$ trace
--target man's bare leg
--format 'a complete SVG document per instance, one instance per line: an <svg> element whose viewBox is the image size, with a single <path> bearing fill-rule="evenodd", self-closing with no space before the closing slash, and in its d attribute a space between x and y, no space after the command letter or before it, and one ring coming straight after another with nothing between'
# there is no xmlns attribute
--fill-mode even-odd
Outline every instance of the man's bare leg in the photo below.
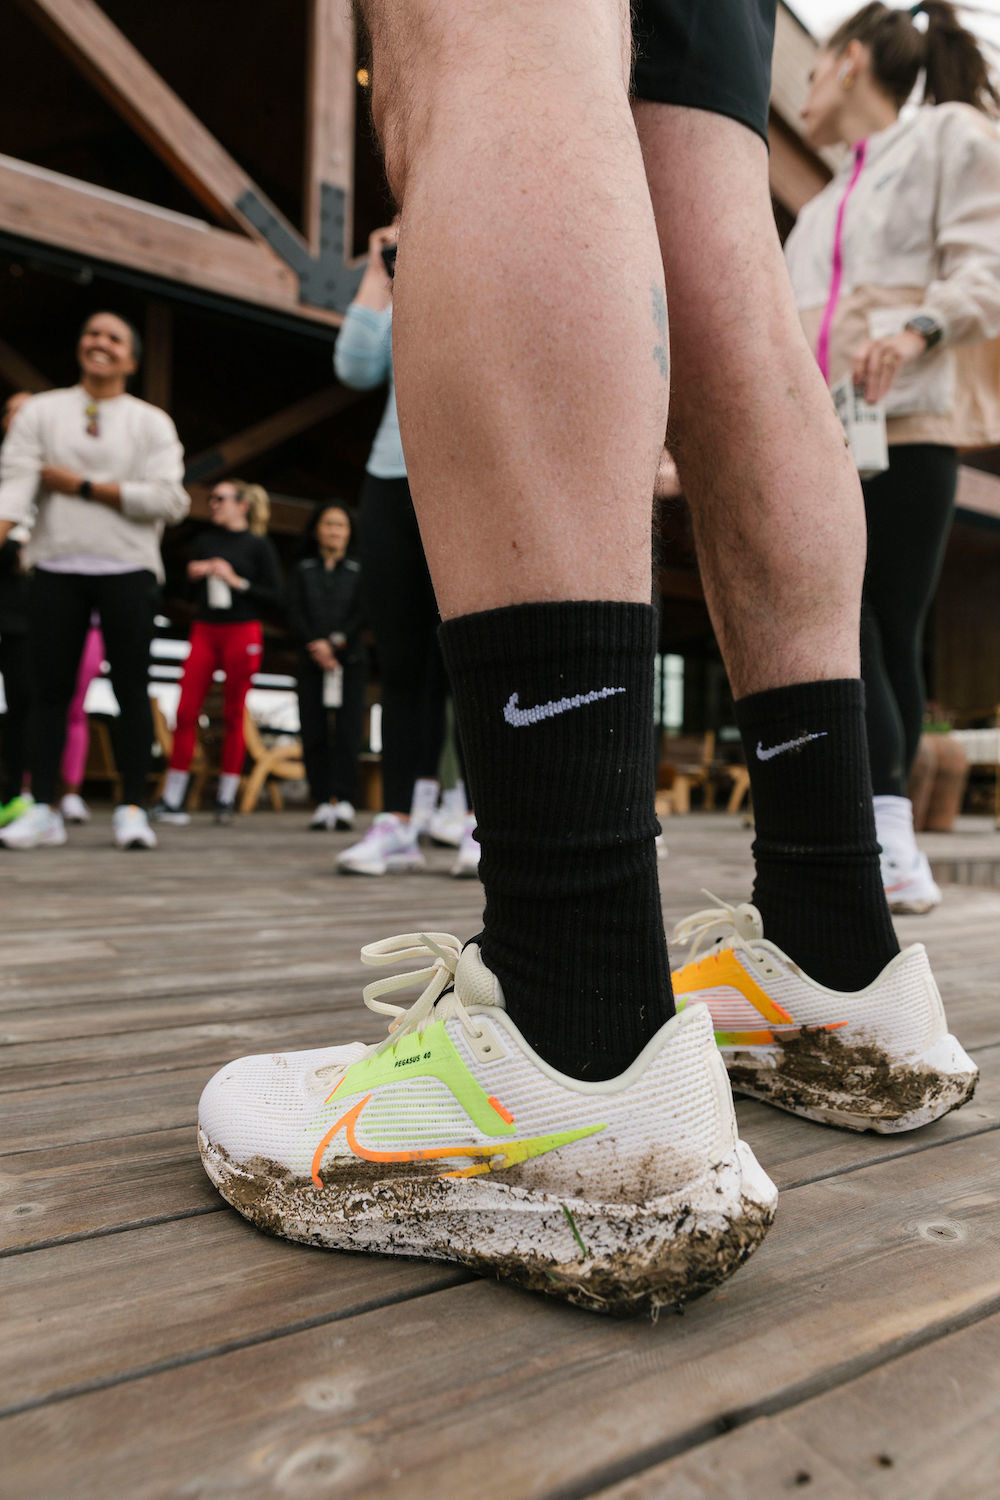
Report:
<svg viewBox="0 0 1000 1500"><path fill-rule="evenodd" d="M865 520L860 486L825 384L802 334L782 257L769 196L767 151L761 138L738 122L704 111L639 102L635 114L656 213L671 309L672 385L670 443L692 514L705 592L738 707L757 814L757 899L769 934L821 982L845 990L871 981L898 950L882 891L870 801L859 670L860 597L865 555Z"/></svg>
<svg viewBox="0 0 1000 1500"><path fill-rule="evenodd" d="M373 107L402 221L395 291L394 353L400 421L413 493L442 617L539 600L622 600L649 603L649 511L667 409L665 317L662 270L642 160L628 106L628 5L622 0L519 0L370 0L364 7L374 37Z"/></svg>
<svg viewBox="0 0 1000 1500"><path fill-rule="evenodd" d="M608 1078L625 1069L672 1011L654 848L650 511L668 399L667 314L656 231L628 97L629 8L625 0L406 0L367 0L373 47L373 111L402 215L394 299L394 353L400 424L413 496L438 598L482 852L480 871L486 895L482 956L502 982L511 1014L546 1059L576 1077Z"/></svg>

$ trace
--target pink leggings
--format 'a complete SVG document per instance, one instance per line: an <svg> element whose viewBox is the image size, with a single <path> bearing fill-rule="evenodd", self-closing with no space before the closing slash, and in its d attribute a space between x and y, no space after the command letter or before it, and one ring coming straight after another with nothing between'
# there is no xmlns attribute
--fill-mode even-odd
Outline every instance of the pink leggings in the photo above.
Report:
<svg viewBox="0 0 1000 1500"><path fill-rule="evenodd" d="M188 772L194 752L198 717L212 681L214 671L220 669L225 672L224 703L225 732L221 759L222 774L238 774L242 771L245 749L243 730L243 710L252 675L259 667L262 649L262 633L259 621L214 625L196 620L191 630L189 654L184 667L170 769Z"/></svg>
<svg viewBox="0 0 1000 1500"><path fill-rule="evenodd" d="M78 671L75 692L67 713L66 734L61 766L62 779L68 787L76 789L83 782L89 747L89 726L84 704L90 683L99 673L106 652L100 628L92 624L86 637Z"/></svg>

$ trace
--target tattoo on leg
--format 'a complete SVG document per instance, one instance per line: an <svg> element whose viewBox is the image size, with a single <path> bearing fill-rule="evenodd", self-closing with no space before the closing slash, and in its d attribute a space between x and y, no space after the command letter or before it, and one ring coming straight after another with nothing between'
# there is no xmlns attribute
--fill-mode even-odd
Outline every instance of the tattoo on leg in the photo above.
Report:
<svg viewBox="0 0 1000 1500"><path fill-rule="evenodd" d="M653 358L665 380L669 380L668 314L665 295L658 286L653 286L652 291L653 317L659 339L653 350Z"/></svg>

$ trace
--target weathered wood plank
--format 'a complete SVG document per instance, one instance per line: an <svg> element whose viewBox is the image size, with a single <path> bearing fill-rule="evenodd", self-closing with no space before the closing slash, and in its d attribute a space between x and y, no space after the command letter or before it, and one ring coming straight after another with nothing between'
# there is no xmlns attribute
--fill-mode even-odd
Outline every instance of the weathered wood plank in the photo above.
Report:
<svg viewBox="0 0 1000 1500"><path fill-rule="evenodd" d="M539 1496L594 1489L613 1480L622 1462L652 1464L671 1446L691 1447L728 1424L799 1403L815 1391L846 1380L1000 1306L1000 1248L994 1142L983 1137L962 1141L923 1153L786 1193L774 1231L748 1266L720 1291L677 1318L615 1324L483 1281L455 1287L402 1309L383 1309L276 1339L266 1347L217 1354L205 1370L176 1369L25 1413L4 1423L9 1474L44 1473L49 1492L128 1492L128 1476L141 1471L148 1497L197 1493L270 1494ZM80 1280L48 1277L39 1287L55 1286L62 1328L32 1333L40 1366L50 1369L58 1349L62 1380L97 1370L109 1345L100 1320L123 1317L93 1262L94 1243L77 1247ZM143 1329L147 1357L177 1339L162 1325L176 1315L188 1330L196 1309L210 1317L226 1283L203 1297L193 1267L157 1254L164 1228L149 1234L151 1260L137 1266L160 1274L154 1329L144 1302L132 1305L134 1334ZM262 1255L241 1287L250 1306L284 1305L283 1280ZM295 1293L307 1307L315 1290L308 1272L292 1271ZM66 1247L22 1259L57 1265L70 1263ZM220 1226L214 1216L178 1226L192 1237ZM20 1377L35 1390L45 1381L31 1365ZM281 1246L311 1261L321 1254Z"/></svg>
<svg viewBox="0 0 1000 1500"><path fill-rule="evenodd" d="M124 1230L127 1226L212 1211L230 1212L203 1171L197 1149L194 1118L183 1127L61 1146L57 1150L27 1151L0 1158L0 1252L46 1242Z"/></svg>
<svg viewBox="0 0 1000 1500"><path fill-rule="evenodd" d="M469 1279L455 1268L325 1253L260 1234L234 1213L209 1215L20 1255L5 1261L3 1298L5 1335L0 1351L0 1412L82 1386L130 1378L152 1366L189 1360L288 1328L345 1315L360 1305L376 1305Z"/></svg>
<svg viewBox="0 0 1000 1500"><path fill-rule="evenodd" d="M600 1492L602 1500L657 1500L664 1496L695 1500L772 1500L775 1495L798 1492L817 1500L842 1500L850 1494L889 1500L983 1500L997 1493L1000 1473L1000 1426L995 1419L1000 1398L1000 1316L996 1314L778 1415L761 1419Z"/></svg>

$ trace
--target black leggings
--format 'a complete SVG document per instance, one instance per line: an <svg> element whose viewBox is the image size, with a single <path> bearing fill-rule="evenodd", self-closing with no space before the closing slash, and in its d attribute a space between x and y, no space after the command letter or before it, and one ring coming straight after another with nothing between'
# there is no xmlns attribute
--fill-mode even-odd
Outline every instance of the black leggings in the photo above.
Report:
<svg viewBox="0 0 1000 1500"><path fill-rule="evenodd" d="M29 635L35 696L29 760L35 801L51 804L55 799L65 738L67 710L74 694L80 659L92 612L98 610L113 689L121 712L115 731L116 762L122 781L122 802L142 805L152 752L153 726L147 686L149 651L157 593L156 579L149 570L112 575L66 574L37 569L32 579L29 597Z"/></svg>
<svg viewBox="0 0 1000 1500"><path fill-rule="evenodd" d="M366 473L361 496L361 586L365 613L374 633L381 678L384 810L408 814L416 778L436 777L444 739L447 677L437 636L439 614L406 479L381 479Z"/></svg>
<svg viewBox="0 0 1000 1500"><path fill-rule="evenodd" d="M922 641L925 618L936 587L951 523L959 469L956 449L931 443L891 446L889 470L863 484L868 528L868 552L862 607L861 640L862 674L866 688L868 734L874 794L904 796L922 730L926 696L922 668Z"/></svg>
<svg viewBox="0 0 1000 1500"><path fill-rule="evenodd" d="M323 704L324 672L303 652L297 666L297 686L303 754L311 795L317 805L334 800L357 804L358 760L362 738L367 672L365 662L347 663L343 671L342 705L336 710L327 710ZM331 734L331 716L334 720Z"/></svg>
<svg viewBox="0 0 1000 1500"><path fill-rule="evenodd" d="M20 794L24 775L26 736L31 700L27 634L10 632L0 634L0 674L3 678L6 707L0 738L0 804L6 803Z"/></svg>

